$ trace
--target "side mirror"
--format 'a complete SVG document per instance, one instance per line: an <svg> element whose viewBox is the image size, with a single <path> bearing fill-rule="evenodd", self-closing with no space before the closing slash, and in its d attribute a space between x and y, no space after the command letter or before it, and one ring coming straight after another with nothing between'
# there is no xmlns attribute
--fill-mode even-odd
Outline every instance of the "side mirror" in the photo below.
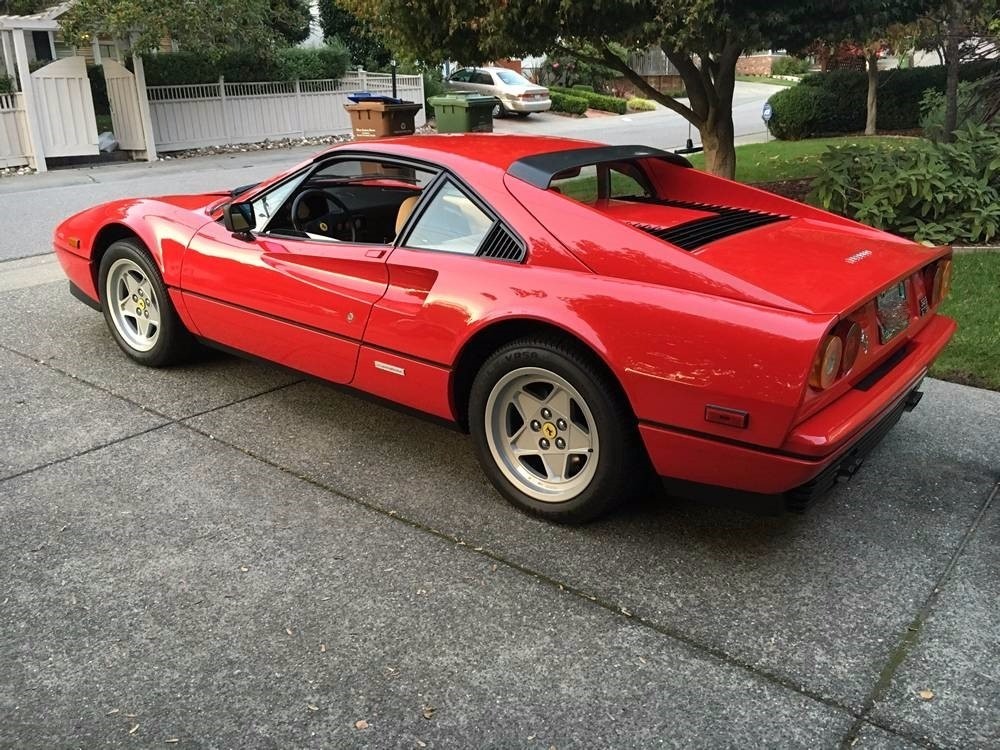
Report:
<svg viewBox="0 0 1000 750"><path fill-rule="evenodd" d="M230 203L225 208L223 214L223 219L226 229L235 234L246 235L255 227L255 215L251 203Z"/></svg>

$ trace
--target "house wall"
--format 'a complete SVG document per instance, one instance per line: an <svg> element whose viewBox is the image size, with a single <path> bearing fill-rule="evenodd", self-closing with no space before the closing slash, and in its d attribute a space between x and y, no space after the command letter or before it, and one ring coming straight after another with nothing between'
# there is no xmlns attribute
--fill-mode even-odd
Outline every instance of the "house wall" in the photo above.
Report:
<svg viewBox="0 0 1000 750"><path fill-rule="evenodd" d="M768 54L741 56L737 61L736 70L737 74L741 75L762 76L770 76L772 72L773 61L783 56Z"/></svg>

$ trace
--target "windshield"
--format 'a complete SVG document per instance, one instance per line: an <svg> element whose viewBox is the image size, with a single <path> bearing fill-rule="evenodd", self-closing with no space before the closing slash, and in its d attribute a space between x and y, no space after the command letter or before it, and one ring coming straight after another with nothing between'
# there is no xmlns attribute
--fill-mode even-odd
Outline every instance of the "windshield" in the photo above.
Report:
<svg viewBox="0 0 1000 750"><path fill-rule="evenodd" d="M496 76L504 83L510 85L533 85L530 81L521 75L509 70L502 70L500 71L496 71Z"/></svg>

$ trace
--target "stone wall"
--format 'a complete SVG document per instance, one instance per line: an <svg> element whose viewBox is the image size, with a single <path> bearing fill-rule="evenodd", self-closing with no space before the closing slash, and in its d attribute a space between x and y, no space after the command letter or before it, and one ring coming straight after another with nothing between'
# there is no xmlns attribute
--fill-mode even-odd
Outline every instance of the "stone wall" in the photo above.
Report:
<svg viewBox="0 0 1000 750"><path fill-rule="evenodd" d="M762 76L767 76L771 75L773 62L782 56L776 55L765 54L761 55L741 56L737 62L736 69L737 74L741 75Z"/></svg>

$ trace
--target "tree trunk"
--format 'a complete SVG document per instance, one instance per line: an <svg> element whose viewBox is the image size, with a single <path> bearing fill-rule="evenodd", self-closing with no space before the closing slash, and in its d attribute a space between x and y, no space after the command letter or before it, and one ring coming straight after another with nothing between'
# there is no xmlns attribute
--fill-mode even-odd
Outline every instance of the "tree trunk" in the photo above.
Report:
<svg viewBox="0 0 1000 750"><path fill-rule="evenodd" d="M705 162L705 168L709 173L730 179L735 179L736 157L734 139L734 127L731 112L710 119L704 126L699 129L704 150Z"/></svg>
<svg viewBox="0 0 1000 750"><path fill-rule="evenodd" d="M962 27L962 3L957 0L951 3L951 11L947 29L945 53L947 67L946 90L946 106L943 138L945 142L952 142L958 125L958 90L960 66L960 31Z"/></svg>
<svg viewBox="0 0 1000 750"><path fill-rule="evenodd" d="M872 50L867 52L866 56L867 66L867 79L868 83L867 94L867 114L865 130L866 135L876 135L877 113L878 69L878 56L876 51Z"/></svg>

